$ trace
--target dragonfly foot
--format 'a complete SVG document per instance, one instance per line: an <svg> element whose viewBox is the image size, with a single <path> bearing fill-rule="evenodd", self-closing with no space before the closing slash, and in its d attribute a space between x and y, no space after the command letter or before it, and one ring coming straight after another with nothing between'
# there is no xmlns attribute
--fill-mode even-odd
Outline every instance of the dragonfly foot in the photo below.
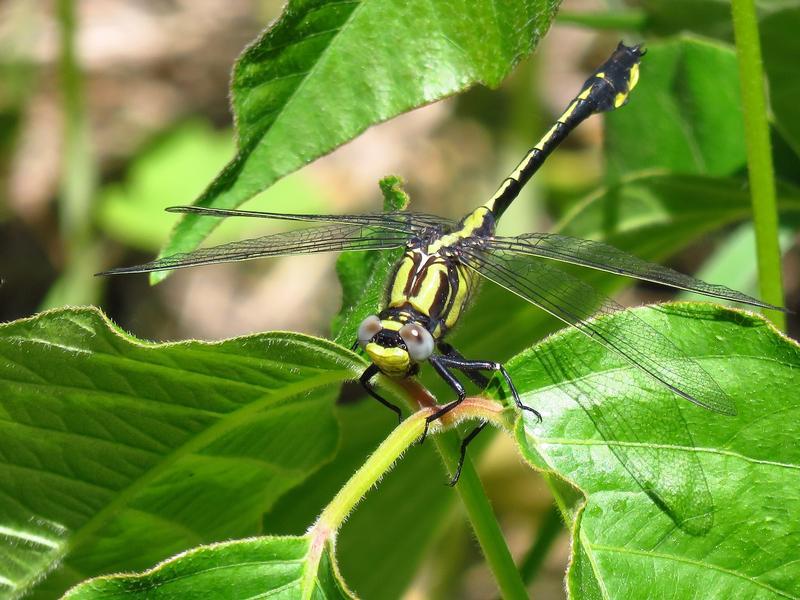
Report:
<svg viewBox="0 0 800 600"><path fill-rule="evenodd" d="M517 403L518 408L522 410L531 412L535 416L537 423L541 423L543 419L541 414L536 410L529 406L525 405L520 402Z"/></svg>
<svg viewBox="0 0 800 600"><path fill-rule="evenodd" d="M423 432L420 437L419 437L415 443L415 445L422 445L426 439L429 430L429 426L431 421L430 418L426 418L425 424Z"/></svg>
<svg viewBox="0 0 800 600"><path fill-rule="evenodd" d="M460 448L460 454L458 463L455 474L451 479L448 484L450 487L454 487L458 481L461 475L466 456L467 447L482 430L484 429L488 422L484 421L472 430L462 441Z"/></svg>

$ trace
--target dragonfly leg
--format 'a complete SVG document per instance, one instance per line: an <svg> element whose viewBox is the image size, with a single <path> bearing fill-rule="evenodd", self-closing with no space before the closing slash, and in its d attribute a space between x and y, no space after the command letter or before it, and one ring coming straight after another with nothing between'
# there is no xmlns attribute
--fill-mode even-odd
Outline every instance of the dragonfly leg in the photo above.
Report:
<svg viewBox="0 0 800 600"><path fill-rule="evenodd" d="M477 371L464 371L465 375L478 387L482 389L486 388L489 383L489 379L481 373ZM451 344L444 342L439 342L438 347L439 351L442 355L464 361L465 359Z"/></svg>
<svg viewBox="0 0 800 600"><path fill-rule="evenodd" d="M402 423L402 414L400 408L385 399L376 392L369 383L369 380L375 375L379 373L378 367L374 364L372 364L364 371L359 379L359 382L368 393L382 404L396 413L398 417L398 421Z"/></svg>
<svg viewBox="0 0 800 600"><path fill-rule="evenodd" d="M423 432L417 443L422 444L426 439L430 423L436 421L459 405L466 397L466 391L464 387L446 367L442 356L430 356L429 361L437 372L454 390L458 394L458 399L445 405L428 417L426 418L425 427Z"/></svg>
<svg viewBox="0 0 800 600"><path fill-rule="evenodd" d="M440 356L439 359L443 364L460 370L466 373L482 370L499 372L505 380L508 386L515 403L519 409L528 411L535 415L535 416L540 423L542 418L540 413L531 407L523 404L510 376L507 371L501 363L490 361L479 361L469 360L447 356Z"/></svg>
<svg viewBox="0 0 800 600"><path fill-rule="evenodd" d="M459 479L461 474L466 455L467 446L471 443L478 434L484 429L488 422L484 421L472 430L462 441L460 448L460 454L456 472L448 484L451 487L455 486Z"/></svg>

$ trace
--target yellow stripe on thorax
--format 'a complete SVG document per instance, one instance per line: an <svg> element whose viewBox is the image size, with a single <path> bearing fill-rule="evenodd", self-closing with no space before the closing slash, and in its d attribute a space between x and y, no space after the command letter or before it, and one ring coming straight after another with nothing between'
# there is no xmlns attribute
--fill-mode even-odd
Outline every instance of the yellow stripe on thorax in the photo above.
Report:
<svg viewBox="0 0 800 600"><path fill-rule="evenodd" d="M422 313L426 315L432 316L434 306L438 301L443 307L448 303L450 292L449 286L446 286L444 291L445 297L440 299L440 292L442 277L446 282L448 271L447 266L442 262L429 262L427 267L421 278L414 282L414 287L418 289L408 297L408 301L411 306Z"/></svg>
<svg viewBox="0 0 800 600"><path fill-rule="evenodd" d="M437 253L443 248L453 244L460 240L468 237L472 235L485 224L486 219L491 209L488 203L477 208L463 219L461 224L461 228L454 232L443 236L435 241L426 248L426 253L430 255Z"/></svg>
<svg viewBox="0 0 800 600"><path fill-rule="evenodd" d="M472 270L460 264L456 266L459 282L455 295L451 300L451 304L444 317L445 325L449 328L453 328L464 309L468 301L475 282L475 275Z"/></svg>
<svg viewBox="0 0 800 600"><path fill-rule="evenodd" d="M405 292L406 285L410 277L414 277L414 262L411 254L406 254L401 260L398 268L395 273L393 281L389 292L388 307L395 307L403 305L406 299Z"/></svg>

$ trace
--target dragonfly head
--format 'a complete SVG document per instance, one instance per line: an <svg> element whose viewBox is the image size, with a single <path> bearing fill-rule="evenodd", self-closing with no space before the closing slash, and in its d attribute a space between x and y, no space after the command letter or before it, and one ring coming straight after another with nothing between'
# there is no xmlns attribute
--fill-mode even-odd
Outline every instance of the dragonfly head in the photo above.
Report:
<svg viewBox="0 0 800 600"><path fill-rule="evenodd" d="M386 375L399 378L414 374L418 363L428 359L433 352L435 344L432 334L419 323L413 321L405 323L388 319L381 320L377 315L371 315L362 322L358 331L358 341L374 364Z"/></svg>

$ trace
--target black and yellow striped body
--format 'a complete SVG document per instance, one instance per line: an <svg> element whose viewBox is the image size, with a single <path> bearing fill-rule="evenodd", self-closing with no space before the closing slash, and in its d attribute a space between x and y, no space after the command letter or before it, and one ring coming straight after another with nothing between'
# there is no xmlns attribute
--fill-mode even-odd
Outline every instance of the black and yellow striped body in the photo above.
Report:
<svg viewBox="0 0 800 600"><path fill-rule="evenodd" d="M609 60L587 79L582 88L553 126L529 152L502 184L490 200L465 217L453 231L432 230L429 235L411 239L388 284L385 308L378 316L383 330L364 346L369 357L381 372L392 377L404 377L415 373L418 367L411 358L398 332L407 323L416 323L426 329L437 343L456 324L474 290L476 274L459 260L460 253L480 245L480 240L493 236L496 222L551 152L578 124L594 113L621 107L638 80L638 66L642 53L638 47L626 47L621 43Z"/></svg>
<svg viewBox="0 0 800 600"><path fill-rule="evenodd" d="M166 256L142 265L111 270L103 274L149 272L271 256L336 251L384 250L405 247L405 252L388 281L384 307L380 313L366 316L358 325L354 347L363 347L372 362L358 379L368 393L402 419L402 410L371 388L370 380L379 373L398 379L416 374L421 363L427 362L457 394L458 398L426 416L423 440L429 424L445 415L466 398L468 393L453 371L460 372L481 389L489 384L486 371L501 375L517 407L542 418L533 408L524 405L507 370L500 362L468 359L442 340L459 320L475 290L478 276L488 278L585 332L597 333L581 319L591 300L579 301L570 290L581 288L556 276L554 285L542 280L554 277L551 270L530 270L531 263L518 262L530 256L553 259L638 277L650 281L662 281L683 289L700 289L694 284L687 286L685 278L662 272L655 278L653 266L620 259L620 255L603 248L606 262L587 258L584 247L566 243L566 254L560 255L557 247L539 247L526 236L507 238L495 236L495 224L554 148L582 121L594 113L622 106L638 80L638 64L643 52L638 46L626 47L621 43L611 57L588 80L554 125L528 153L491 198L457 223L431 215L392 212L378 215L296 215L203 207L171 207L168 211L218 217L237 216L324 223L316 228L274 234ZM694 399L672 383L672 372L660 377L646 351L641 362L617 347L619 352L683 397ZM732 298L718 287L706 286L705 291L714 297ZM467 443L482 429L482 424L464 439L461 449L462 463ZM549 300L543 286L554 287L554 301ZM559 307L559 301L576 306L577 312ZM732 295L736 299L761 305L750 297ZM726 406L724 400L707 406ZM457 481L461 462L452 481Z"/></svg>
<svg viewBox="0 0 800 600"><path fill-rule="evenodd" d="M642 54L638 46L630 47L620 44L609 60L587 79L578 95L574 98L552 127L520 162L513 172L505 179L492 197L485 205L498 219L518 195L522 188L526 184L556 146L580 123L594 113L608 111L622 106L627 102L629 93L637 85L639 74L639 64Z"/></svg>
<svg viewBox="0 0 800 600"><path fill-rule="evenodd" d="M407 322L417 322L430 332L435 340L439 341L456 323L462 314L476 286L476 274L457 259L460 241L477 237L493 235L494 231L494 217L485 207L480 207L462 220L453 232L438 232L426 238L414 239L395 268L388 284L385 308L379 315L383 328L390 331L397 331ZM385 374L396 377L402 377L412 373L414 366L402 348L378 340L365 348L371 359Z"/></svg>

